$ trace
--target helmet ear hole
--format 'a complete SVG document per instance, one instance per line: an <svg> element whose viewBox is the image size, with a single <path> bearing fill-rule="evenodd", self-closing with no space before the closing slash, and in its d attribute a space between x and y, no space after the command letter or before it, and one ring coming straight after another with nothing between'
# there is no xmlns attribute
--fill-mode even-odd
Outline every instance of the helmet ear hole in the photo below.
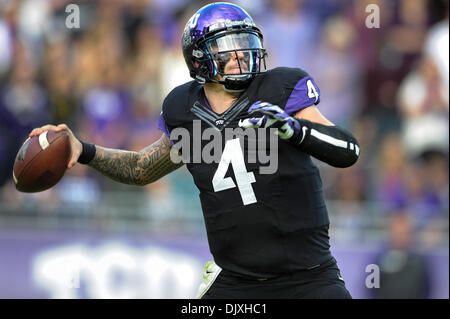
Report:
<svg viewBox="0 0 450 319"><path fill-rule="evenodd" d="M209 81L213 79L215 75L215 69L213 63L210 59L206 58L199 59L195 57L194 56L191 60L192 71L197 75L198 75L202 78L203 78L207 81Z"/></svg>
<svg viewBox="0 0 450 319"><path fill-rule="evenodd" d="M210 71L208 67L205 63L203 63L200 68L201 73L206 77L204 78L206 78L210 79L211 75L210 77Z"/></svg>

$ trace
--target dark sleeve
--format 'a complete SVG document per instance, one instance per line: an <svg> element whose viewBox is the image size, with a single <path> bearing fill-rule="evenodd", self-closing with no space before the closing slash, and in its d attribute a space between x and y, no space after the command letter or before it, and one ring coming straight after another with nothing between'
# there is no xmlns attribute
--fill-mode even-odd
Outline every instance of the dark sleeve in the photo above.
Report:
<svg viewBox="0 0 450 319"><path fill-rule="evenodd" d="M330 126L308 121L304 119L295 119L300 123L302 132L299 137L300 141L296 141L293 143L298 145L302 151L334 167L344 168L349 167L355 164L360 154L360 148L358 142L351 132L338 126Z"/></svg>
<svg viewBox="0 0 450 319"><path fill-rule="evenodd" d="M166 97L163 102L162 110L159 116L158 123L158 128L163 132L170 138L170 134L171 130L175 128L180 126L187 121L191 120L191 117L189 105L189 99L191 90L193 86L196 82L192 81L184 84L173 89ZM172 144L174 143L171 139Z"/></svg>

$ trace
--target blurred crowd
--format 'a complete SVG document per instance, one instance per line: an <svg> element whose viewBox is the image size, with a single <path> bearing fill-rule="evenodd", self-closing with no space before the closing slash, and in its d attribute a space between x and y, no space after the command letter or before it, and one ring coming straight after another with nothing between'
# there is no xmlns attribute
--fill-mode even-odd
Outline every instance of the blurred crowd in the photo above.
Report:
<svg viewBox="0 0 450 319"><path fill-rule="evenodd" d="M404 0L393 1L385 0L241 0L232 2L245 7L263 31L265 47L269 50L268 67L285 66L302 68L313 76L321 90L320 110L331 121L354 132L361 145L361 157L357 164L347 169L335 169L319 163L334 229L341 240L359 240L362 232L377 217L390 218L399 216L421 234L420 242L430 245L448 244L448 240L435 234L448 234L448 218L449 46L448 1ZM53 190L28 196L16 191L11 176L15 155L31 129L49 123L67 123L79 138L107 147L137 151L150 144L162 134L156 127L164 96L176 86L190 80L181 51L181 33L189 17L209 1L165 0L0 0L0 215L28 205L40 214L65 214L71 206L89 213L105 199L105 194L138 193L148 200L137 203L133 200L134 207L151 219L180 217L188 213L185 207L194 207L194 213L201 217L197 194L184 168L151 185L141 188L124 186L109 181L83 165L72 168ZM66 9L69 3L78 5L80 15L79 28L68 28L66 22L72 11ZM368 28L368 4L377 4L380 15L379 28Z"/></svg>

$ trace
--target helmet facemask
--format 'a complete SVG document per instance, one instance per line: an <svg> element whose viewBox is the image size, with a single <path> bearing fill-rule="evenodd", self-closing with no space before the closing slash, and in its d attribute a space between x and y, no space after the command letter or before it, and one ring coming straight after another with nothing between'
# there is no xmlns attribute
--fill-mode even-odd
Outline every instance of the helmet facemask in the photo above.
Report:
<svg viewBox="0 0 450 319"><path fill-rule="evenodd" d="M231 33L220 34L204 42L204 51L212 62L213 68L210 81L219 83L224 85L225 89L235 91L244 90L248 85L251 79L256 75L266 70L265 58L267 54L262 45L260 37L256 33L250 32L237 32Z"/></svg>

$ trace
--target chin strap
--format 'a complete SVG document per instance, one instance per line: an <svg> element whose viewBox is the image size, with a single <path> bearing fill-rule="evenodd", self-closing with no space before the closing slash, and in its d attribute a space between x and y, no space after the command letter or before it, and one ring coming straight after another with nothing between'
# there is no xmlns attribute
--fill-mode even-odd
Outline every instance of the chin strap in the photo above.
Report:
<svg viewBox="0 0 450 319"><path fill-rule="evenodd" d="M223 86L226 91L233 92L241 92L246 90L250 84L254 77L254 76L247 77L244 81L235 77L225 76L224 75L224 80L220 81L216 80L210 80L209 82L217 83L223 85Z"/></svg>

